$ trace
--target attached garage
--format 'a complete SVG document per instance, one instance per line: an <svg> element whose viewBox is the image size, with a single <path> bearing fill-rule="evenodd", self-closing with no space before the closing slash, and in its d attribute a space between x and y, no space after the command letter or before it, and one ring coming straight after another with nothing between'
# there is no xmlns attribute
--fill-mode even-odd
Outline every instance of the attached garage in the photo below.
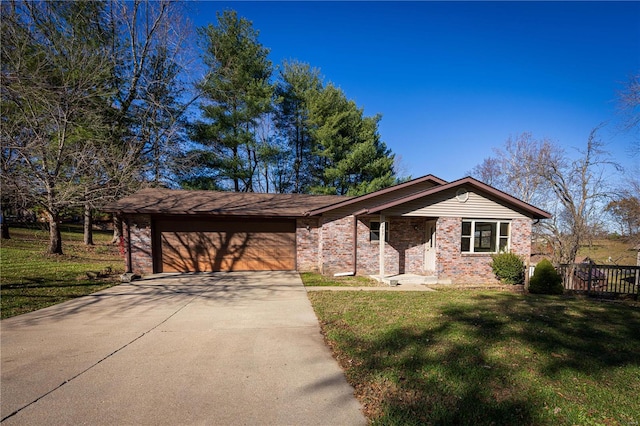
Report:
<svg viewBox="0 0 640 426"><path fill-rule="evenodd" d="M239 219L212 219L202 218L186 220L180 217L155 219L156 272L198 272L296 270L296 221L291 219L280 219L258 220L249 218Z"/></svg>
<svg viewBox="0 0 640 426"><path fill-rule="evenodd" d="M308 218L306 214L309 210L333 204L351 198L340 196L297 194L272 194L173 190L148 187L118 201L109 210L119 215L123 221L123 246L127 271L142 274L166 272L269 271L274 270L296 270L302 264L311 262L304 254L301 262L298 258L302 253L308 253L311 239L318 235L314 230L318 222L317 218Z"/></svg>

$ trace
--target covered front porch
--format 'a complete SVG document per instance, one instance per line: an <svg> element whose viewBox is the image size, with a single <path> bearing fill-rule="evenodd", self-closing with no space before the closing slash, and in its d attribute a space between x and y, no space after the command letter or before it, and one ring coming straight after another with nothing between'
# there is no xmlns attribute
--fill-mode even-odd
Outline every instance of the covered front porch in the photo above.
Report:
<svg viewBox="0 0 640 426"><path fill-rule="evenodd" d="M438 284L437 263L437 217L404 216L379 214L377 218L378 228L378 247L373 257L377 258L377 271L370 274L376 280L392 285ZM374 230L372 222L369 227Z"/></svg>

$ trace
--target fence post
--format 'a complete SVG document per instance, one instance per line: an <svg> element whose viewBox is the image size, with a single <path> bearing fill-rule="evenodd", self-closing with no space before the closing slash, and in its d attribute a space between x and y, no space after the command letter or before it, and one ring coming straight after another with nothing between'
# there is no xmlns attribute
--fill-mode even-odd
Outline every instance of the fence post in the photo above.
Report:
<svg viewBox="0 0 640 426"><path fill-rule="evenodd" d="M590 294L591 290L592 274L592 268L593 266L591 262L589 262L588 273L588 283L587 281L588 287L588 291Z"/></svg>

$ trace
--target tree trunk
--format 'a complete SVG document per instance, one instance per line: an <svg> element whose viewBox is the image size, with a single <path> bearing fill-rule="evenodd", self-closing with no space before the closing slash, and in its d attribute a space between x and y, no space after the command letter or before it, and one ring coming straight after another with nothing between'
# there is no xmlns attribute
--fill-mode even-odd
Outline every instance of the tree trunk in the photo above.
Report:
<svg viewBox="0 0 640 426"><path fill-rule="evenodd" d="M9 225L8 224L4 216L2 216L0 220L1 222L1 239L10 239Z"/></svg>
<svg viewBox="0 0 640 426"><path fill-rule="evenodd" d="M122 234L122 219L118 214L114 214L113 217L113 237L111 241L111 244L119 244Z"/></svg>
<svg viewBox="0 0 640 426"><path fill-rule="evenodd" d="M93 238L93 222L92 211L91 207L89 203L85 203L84 208L84 245L94 245Z"/></svg>
<svg viewBox="0 0 640 426"><path fill-rule="evenodd" d="M7 216L5 213L5 209L3 208L0 212L1 235L1 239L10 239L9 226L6 218Z"/></svg>
<svg viewBox="0 0 640 426"><path fill-rule="evenodd" d="M49 221L49 227L50 239L48 253L51 254L56 254L63 255L62 244L61 233L59 225L59 215L56 213L51 213L51 211L48 215Z"/></svg>

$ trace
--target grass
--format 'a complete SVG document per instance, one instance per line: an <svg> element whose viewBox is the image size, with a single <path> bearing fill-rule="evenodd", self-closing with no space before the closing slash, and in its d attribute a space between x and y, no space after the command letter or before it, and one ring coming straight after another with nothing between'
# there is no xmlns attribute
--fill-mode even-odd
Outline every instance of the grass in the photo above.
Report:
<svg viewBox="0 0 640 426"><path fill-rule="evenodd" d="M640 305L619 304L559 296L536 296L493 291L442 290L435 292L315 292L307 294L320 320L325 338L347 375L372 424L378 425L447 424L482 425L639 425L640 415Z"/></svg>
<svg viewBox="0 0 640 426"><path fill-rule="evenodd" d="M124 262L117 246L108 244L113 233L94 231L94 246L84 246L82 228L65 225L62 234L64 255L47 255L48 231L43 229L11 228L9 240L2 240L0 248L0 316L5 318L29 312L104 289L117 283L118 274L124 272ZM93 276L100 272L101 278L90 279L87 273Z"/></svg>
<svg viewBox="0 0 640 426"><path fill-rule="evenodd" d="M376 287L383 286L385 285L371 278L360 276L325 277L318 273L304 272L300 274L304 282L305 286L328 286L351 287Z"/></svg>
<svg viewBox="0 0 640 426"><path fill-rule="evenodd" d="M617 265L636 265L636 260L637 252L631 249L635 245L624 238L611 239L599 239L595 240L590 244L585 244L581 246L578 252L578 257L589 257L597 263L604 265L610 264Z"/></svg>

